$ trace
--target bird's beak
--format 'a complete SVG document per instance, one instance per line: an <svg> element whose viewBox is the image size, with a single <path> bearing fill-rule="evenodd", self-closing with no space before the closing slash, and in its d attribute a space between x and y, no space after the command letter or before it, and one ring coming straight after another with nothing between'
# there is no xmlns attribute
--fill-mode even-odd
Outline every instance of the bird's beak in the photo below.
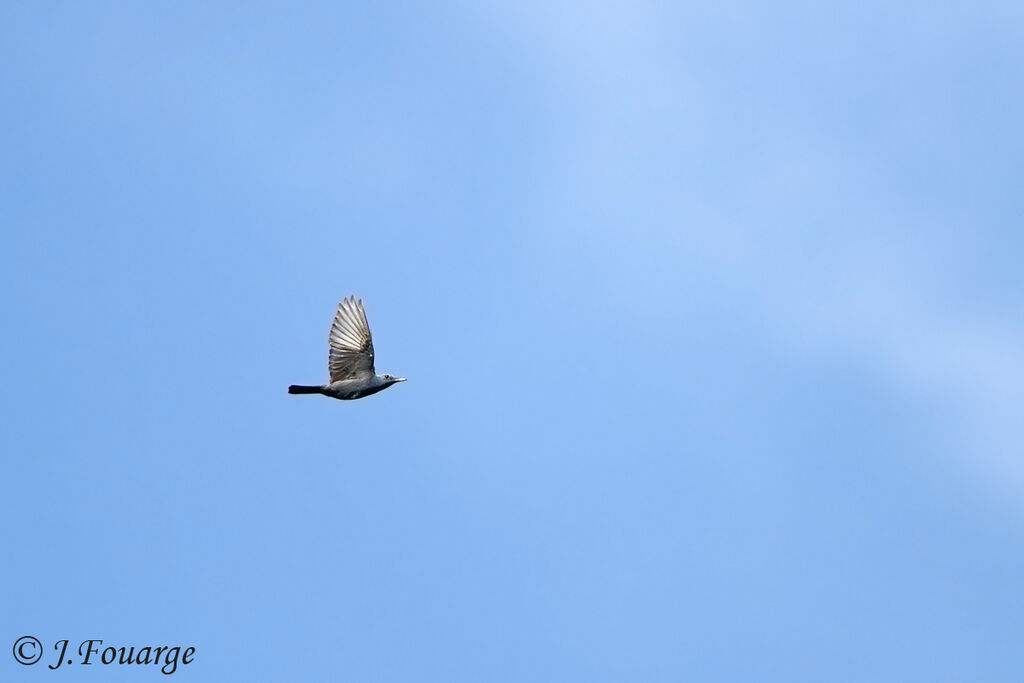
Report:
<svg viewBox="0 0 1024 683"><path fill-rule="evenodd" d="M406 378L394 378L394 381L397 382L402 382L407 381Z"/></svg>

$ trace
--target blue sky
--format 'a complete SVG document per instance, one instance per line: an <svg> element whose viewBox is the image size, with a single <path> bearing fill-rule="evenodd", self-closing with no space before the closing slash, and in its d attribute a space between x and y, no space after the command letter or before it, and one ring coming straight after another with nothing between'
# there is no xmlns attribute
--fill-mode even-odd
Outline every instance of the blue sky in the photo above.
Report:
<svg viewBox="0 0 1024 683"><path fill-rule="evenodd" d="M199 4L0 4L0 280L5 296L2 387L3 637L131 645L195 645L197 660L173 676L190 680L515 681L1019 681L1024 665L1024 505L1024 336L1021 214L1024 128L1022 9L1010 3L538 3ZM286 395L286 385L326 380L326 335L335 304L349 293L365 298L380 370L410 381L357 403ZM61 674L4 658L2 679L156 680L156 668L74 666Z"/></svg>

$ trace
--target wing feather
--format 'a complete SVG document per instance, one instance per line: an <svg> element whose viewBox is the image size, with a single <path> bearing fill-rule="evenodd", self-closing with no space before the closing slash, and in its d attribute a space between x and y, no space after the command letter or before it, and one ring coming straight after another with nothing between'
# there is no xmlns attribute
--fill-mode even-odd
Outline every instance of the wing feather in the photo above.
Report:
<svg viewBox="0 0 1024 683"><path fill-rule="evenodd" d="M365 376L374 374L374 355L371 335L361 299L357 302L354 296L342 300L338 307L329 336L329 366L331 382Z"/></svg>

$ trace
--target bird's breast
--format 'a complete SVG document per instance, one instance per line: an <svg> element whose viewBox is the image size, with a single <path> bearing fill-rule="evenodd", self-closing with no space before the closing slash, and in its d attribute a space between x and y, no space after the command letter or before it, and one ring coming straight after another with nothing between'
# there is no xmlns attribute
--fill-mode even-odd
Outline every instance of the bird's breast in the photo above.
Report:
<svg viewBox="0 0 1024 683"><path fill-rule="evenodd" d="M349 400L361 398L377 392L384 388L385 385L379 385L371 380L354 379L352 380L341 380L330 384L324 390L325 395L344 400Z"/></svg>

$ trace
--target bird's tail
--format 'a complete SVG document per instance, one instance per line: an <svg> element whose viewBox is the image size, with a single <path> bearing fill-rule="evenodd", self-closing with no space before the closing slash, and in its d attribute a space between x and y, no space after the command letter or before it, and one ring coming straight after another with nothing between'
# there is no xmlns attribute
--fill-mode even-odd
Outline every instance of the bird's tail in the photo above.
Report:
<svg viewBox="0 0 1024 683"><path fill-rule="evenodd" d="M321 386L316 386L291 385L288 389L288 394L317 394L321 393Z"/></svg>

